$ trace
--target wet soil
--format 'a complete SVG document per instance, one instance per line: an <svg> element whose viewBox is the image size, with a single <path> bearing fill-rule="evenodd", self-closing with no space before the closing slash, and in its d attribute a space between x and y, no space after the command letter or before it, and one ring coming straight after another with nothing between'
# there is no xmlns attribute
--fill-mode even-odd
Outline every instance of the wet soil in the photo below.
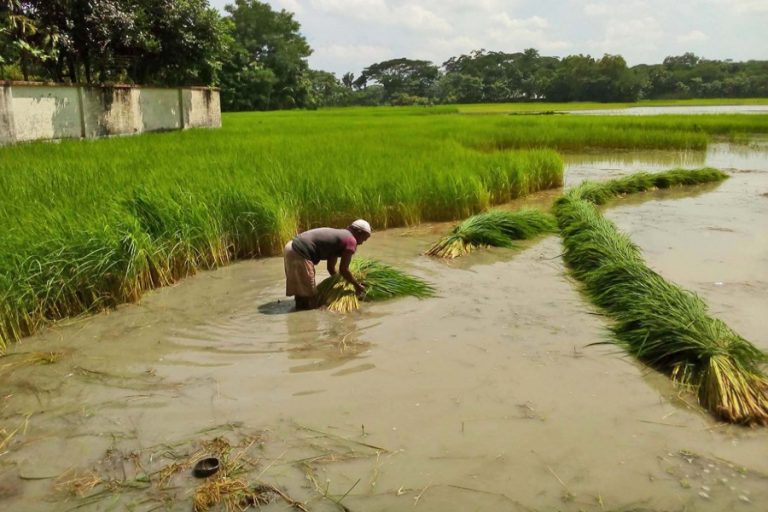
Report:
<svg viewBox="0 0 768 512"><path fill-rule="evenodd" d="M276 485L312 510L579 510L763 510L768 504L768 431L720 424L695 405L695 398L674 388L667 379L632 360L610 345L591 345L607 339L606 319L584 299L563 266L559 238L548 237L513 250L484 250L448 263L419 256L450 224L434 224L377 233L359 251L436 282L440 297L428 300L406 299L366 306L358 314L338 315L323 311L292 312L292 301L283 299L282 261L278 258L241 262L146 295L139 304L123 306L110 313L63 323L13 346L10 352L61 351L55 364L16 367L3 373L0 428L16 432L0 451L0 508L7 510L68 510L87 502L87 509L190 510L194 479L182 470L168 489L117 486L88 502L55 489L54 480L67 471L94 472L118 482L136 477L135 462L157 468L195 450L194 443L222 436L234 442L258 439L248 456L247 479ZM702 153L657 152L567 155L567 187L587 178L602 179L637 171L709 165L731 172L731 178L720 185L638 195L617 201L605 213L641 247L649 265L670 280L702 295L715 315L767 351L768 266L768 151L721 143ZM550 204L558 191L537 194L509 206ZM286 510L286 503L277 499L262 510Z"/></svg>

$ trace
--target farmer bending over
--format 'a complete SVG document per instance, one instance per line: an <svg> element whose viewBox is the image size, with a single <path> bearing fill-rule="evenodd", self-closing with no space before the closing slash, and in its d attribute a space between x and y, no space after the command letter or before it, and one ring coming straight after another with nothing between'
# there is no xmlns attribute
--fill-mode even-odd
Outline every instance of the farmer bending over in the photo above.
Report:
<svg viewBox="0 0 768 512"><path fill-rule="evenodd" d="M337 229L325 227L313 229L299 234L286 244L284 251L284 262L286 278L286 296L295 296L296 310L312 309L317 307L317 291L315 281L315 266L322 260L327 260L327 269L331 276L336 275L336 262L340 259L339 272L355 289L358 294L364 293L365 287L355 279L349 269L349 265L358 245L362 244L371 236L371 226L366 220L358 219L345 229Z"/></svg>

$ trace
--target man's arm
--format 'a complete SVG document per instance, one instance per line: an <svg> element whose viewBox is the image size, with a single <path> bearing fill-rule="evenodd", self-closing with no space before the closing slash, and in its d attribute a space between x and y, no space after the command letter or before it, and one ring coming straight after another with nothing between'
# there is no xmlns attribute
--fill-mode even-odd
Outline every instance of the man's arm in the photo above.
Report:
<svg viewBox="0 0 768 512"><path fill-rule="evenodd" d="M336 274L336 268L337 256L333 256L328 258L327 263L327 269L330 275L333 276Z"/></svg>
<svg viewBox="0 0 768 512"><path fill-rule="evenodd" d="M353 253L352 251L344 251L342 254L339 272L349 283L353 285L357 293L364 293L365 287L355 279L349 269L349 265L351 261Z"/></svg>

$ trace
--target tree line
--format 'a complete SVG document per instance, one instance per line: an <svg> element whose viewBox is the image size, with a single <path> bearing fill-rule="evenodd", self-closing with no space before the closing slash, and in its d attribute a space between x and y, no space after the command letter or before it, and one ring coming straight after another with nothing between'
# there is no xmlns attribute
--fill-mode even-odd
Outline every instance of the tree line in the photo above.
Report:
<svg viewBox="0 0 768 512"><path fill-rule="evenodd" d="M221 15L204 0L0 0L0 79L49 80L79 83L130 83L167 86L194 85L220 86L223 110L258 110L360 105L397 105L532 101L633 101L644 99L712 97L768 97L768 61L735 62L703 59L691 53L668 57L660 64L629 67L621 55L571 55L563 58L540 55L534 48L512 53L482 49L451 58L439 65L428 61L400 58L371 64L356 75L348 72L338 79L333 73L310 69L307 60L312 51L292 13L273 10L269 4L253 0L234 0Z"/></svg>

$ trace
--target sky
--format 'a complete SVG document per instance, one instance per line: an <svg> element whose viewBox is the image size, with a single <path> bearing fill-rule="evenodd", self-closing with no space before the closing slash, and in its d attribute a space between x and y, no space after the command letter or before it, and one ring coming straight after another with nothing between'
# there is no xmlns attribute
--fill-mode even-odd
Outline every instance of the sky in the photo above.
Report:
<svg viewBox="0 0 768 512"><path fill-rule="evenodd" d="M274 9L292 12L313 51L309 59L310 68L334 72L338 77L349 71L357 74L368 65L388 59L403 57L428 60L439 65L449 58L481 49L511 53L534 47L543 55L561 57L574 54L588 54L598 58L607 53L623 55L629 65L661 63L666 56L682 54L689 51L708 59L744 61L751 59L768 60L768 0L416 0L267 0ZM210 0L211 5L221 10L230 0Z"/></svg>

